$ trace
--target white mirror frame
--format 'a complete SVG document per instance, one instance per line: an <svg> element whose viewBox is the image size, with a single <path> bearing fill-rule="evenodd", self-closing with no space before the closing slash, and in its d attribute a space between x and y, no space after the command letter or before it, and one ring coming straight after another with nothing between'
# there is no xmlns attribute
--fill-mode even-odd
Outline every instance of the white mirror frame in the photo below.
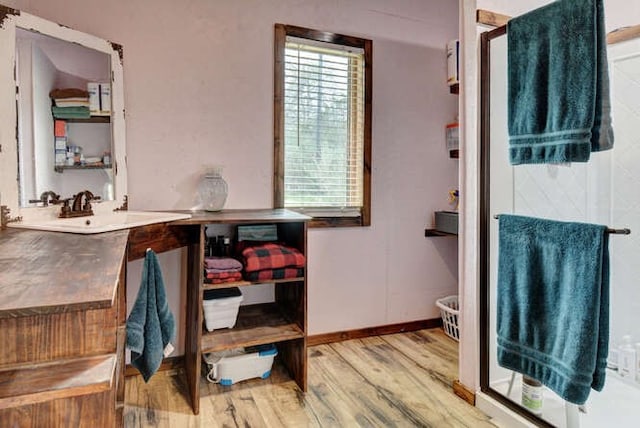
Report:
<svg viewBox="0 0 640 428"><path fill-rule="evenodd" d="M17 10L0 5L0 204L7 206L11 211L11 216L20 216L33 208L20 208L19 204L17 120L15 63L16 59L16 29L20 28L84 46L110 55L111 61L112 110L111 115L111 124L113 153L114 201L105 201L100 204L117 206L121 205L127 192L126 146L125 135L122 47L108 41ZM72 195L61 195L66 198Z"/></svg>

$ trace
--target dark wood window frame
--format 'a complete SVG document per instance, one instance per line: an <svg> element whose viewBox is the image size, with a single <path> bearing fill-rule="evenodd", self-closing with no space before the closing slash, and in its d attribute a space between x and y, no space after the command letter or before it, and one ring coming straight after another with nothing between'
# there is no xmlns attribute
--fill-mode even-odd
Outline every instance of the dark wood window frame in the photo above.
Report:
<svg viewBox="0 0 640 428"><path fill-rule="evenodd" d="M284 207L284 81L285 45L286 37L290 36L364 49L365 64L364 109L363 206L359 217L315 217L309 223L309 227L346 227L369 226L371 222L371 162L372 138L372 41L360 38L288 25L276 24L275 29L274 58L274 196L274 207L279 208Z"/></svg>

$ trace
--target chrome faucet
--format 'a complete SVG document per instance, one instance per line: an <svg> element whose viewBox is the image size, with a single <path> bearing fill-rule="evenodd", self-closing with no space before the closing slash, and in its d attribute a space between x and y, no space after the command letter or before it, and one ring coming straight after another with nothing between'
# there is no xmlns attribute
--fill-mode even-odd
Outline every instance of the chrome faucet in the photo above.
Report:
<svg viewBox="0 0 640 428"><path fill-rule="evenodd" d="M48 207L49 203L53 204L57 204L60 203L60 195L59 195L52 191L46 191L41 194L39 199L37 199L29 200L29 203L42 203L44 207Z"/></svg>

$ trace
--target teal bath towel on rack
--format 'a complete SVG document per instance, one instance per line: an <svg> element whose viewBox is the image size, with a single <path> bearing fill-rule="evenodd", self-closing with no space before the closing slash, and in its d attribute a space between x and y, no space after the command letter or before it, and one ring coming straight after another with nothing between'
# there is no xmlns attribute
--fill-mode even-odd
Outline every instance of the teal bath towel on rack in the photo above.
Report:
<svg viewBox="0 0 640 428"><path fill-rule="evenodd" d="M171 343L175 336L175 321L168 305L162 274L156 254L151 250L147 250L144 262L140 287L133 307L126 323L127 346L131 351L131 364L139 370L146 382L153 376L160 366L164 356L170 354L173 350Z"/></svg>
<svg viewBox="0 0 640 428"><path fill-rule="evenodd" d="M583 162L589 161L591 152L607 150L613 148L613 135L610 116L609 83L603 8L602 0L560 0L510 20L507 25L508 49L508 111L509 155L511 164L525 164Z"/></svg>
<svg viewBox="0 0 640 428"><path fill-rule="evenodd" d="M609 273L608 236L605 226L582 223L563 222L502 214L499 218L499 247L497 313L498 364L538 380L569 402L583 405L592 389L600 391L604 385L609 335Z"/></svg>

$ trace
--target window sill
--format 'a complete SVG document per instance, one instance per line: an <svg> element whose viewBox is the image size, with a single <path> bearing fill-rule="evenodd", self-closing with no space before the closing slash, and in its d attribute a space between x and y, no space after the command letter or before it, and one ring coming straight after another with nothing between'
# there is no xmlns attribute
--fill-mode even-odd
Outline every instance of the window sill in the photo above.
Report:
<svg viewBox="0 0 640 428"><path fill-rule="evenodd" d="M368 226L368 224L364 224L362 216L357 217L313 217L311 221L310 220L308 224L310 228L325 228L348 227L359 227Z"/></svg>

